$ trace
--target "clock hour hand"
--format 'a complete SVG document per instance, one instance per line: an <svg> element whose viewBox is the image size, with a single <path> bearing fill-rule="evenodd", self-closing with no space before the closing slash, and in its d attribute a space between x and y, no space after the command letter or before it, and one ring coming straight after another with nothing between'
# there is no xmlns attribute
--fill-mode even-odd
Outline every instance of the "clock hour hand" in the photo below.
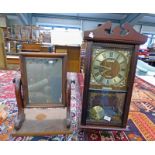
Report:
<svg viewBox="0 0 155 155"><path fill-rule="evenodd" d="M109 70L103 70L102 73L105 74L107 72L109 72Z"/></svg>

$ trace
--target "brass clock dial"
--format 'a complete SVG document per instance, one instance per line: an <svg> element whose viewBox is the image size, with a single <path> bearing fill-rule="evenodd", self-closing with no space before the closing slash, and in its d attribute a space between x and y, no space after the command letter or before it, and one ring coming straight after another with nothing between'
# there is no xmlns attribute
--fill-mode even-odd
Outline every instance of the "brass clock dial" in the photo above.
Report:
<svg viewBox="0 0 155 155"><path fill-rule="evenodd" d="M124 87L126 84L127 75L128 71L128 60L127 53L125 52L114 49L94 49L95 53L95 54L92 60L92 69L91 82L94 83L102 85L106 87Z"/></svg>

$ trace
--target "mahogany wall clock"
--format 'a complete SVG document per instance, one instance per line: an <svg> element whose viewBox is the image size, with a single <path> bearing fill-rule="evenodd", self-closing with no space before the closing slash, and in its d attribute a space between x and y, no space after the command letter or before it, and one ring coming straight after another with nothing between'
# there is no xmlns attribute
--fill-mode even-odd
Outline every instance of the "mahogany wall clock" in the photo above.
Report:
<svg viewBox="0 0 155 155"><path fill-rule="evenodd" d="M81 128L104 129L116 129L120 130L125 128L126 126L131 98L136 66L137 59L136 55L136 51L138 51L139 45L146 43L147 37L136 32L129 24L125 24L121 27L117 26L112 31L111 26L111 22L107 22L94 30L84 32L84 39L87 43L85 63L85 81L84 86L82 110L81 121Z"/></svg>

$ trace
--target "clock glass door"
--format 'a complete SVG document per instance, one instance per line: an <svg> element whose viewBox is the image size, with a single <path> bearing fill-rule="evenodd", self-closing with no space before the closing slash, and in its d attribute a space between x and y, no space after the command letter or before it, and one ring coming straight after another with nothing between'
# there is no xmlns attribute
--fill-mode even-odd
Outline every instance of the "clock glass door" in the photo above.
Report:
<svg viewBox="0 0 155 155"><path fill-rule="evenodd" d="M110 92L108 91L103 93L102 91L98 90L90 90L89 94L89 98L88 115L87 120L86 122L91 124L95 123L96 124L102 124L104 123L106 125L121 125L122 121L123 108L125 99L125 93L114 92Z"/></svg>
<svg viewBox="0 0 155 155"><path fill-rule="evenodd" d="M112 125L116 125L120 126L122 123L123 111L125 100L126 95L128 90L128 76L130 67L130 63L132 52L132 46L128 46L111 44L104 44L100 45L96 44L92 47L92 56L90 68L91 68L90 79L88 95L88 103L87 118L86 123L89 124L99 124Z"/></svg>

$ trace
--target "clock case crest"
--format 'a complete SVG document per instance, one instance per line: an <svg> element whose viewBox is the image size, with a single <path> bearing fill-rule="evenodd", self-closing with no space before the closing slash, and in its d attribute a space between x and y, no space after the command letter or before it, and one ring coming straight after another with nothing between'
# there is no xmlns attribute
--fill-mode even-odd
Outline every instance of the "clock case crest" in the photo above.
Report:
<svg viewBox="0 0 155 155"><path fill-rule="evenodd" d="M80 128L89 129L94 129L117 130L124 130L126 127L131 99L134 80L137 60L137 56L136 52L138 51L140 44L143 44L147 41L147 37L135 31L132 26L127 23L121 26L117 26L112 30L112 23L109 21L100 26L93 30L87 31L84 32L84 40L87 46L86 48L85 67L85 73L84 88L83 95L82 110L81 117ZM105 89L99 83L99 86L96 90L92 88L91 81L92 74L93 54L93 49L102 48L110 50L113 49L117 49L119 51L127 51L130 55L129 62L126 69L128 70L126 74L126 87L119 88L121 89L111 87L111 90ZM111 105L116 102L116 97L117 95L120 100L117 100L118 104L122 98L122 107L121 122L118 123L116 122L111 123L111 118L107 114L103 117L103 113L104 109L100 106L100 102L104 102L108 99L107 103ZM90 107L91 101L94 101L94 109L89 109ZM89 121L88 118L91 113L93 120L95 121ZM102 117L104 121L99 121L100 117ZM129 58L128 54L126 57ZM96 100L99 98L101 100ZM124 96L122 95L124 92ZM103 70L104 73L104 67Z"/></svg>

